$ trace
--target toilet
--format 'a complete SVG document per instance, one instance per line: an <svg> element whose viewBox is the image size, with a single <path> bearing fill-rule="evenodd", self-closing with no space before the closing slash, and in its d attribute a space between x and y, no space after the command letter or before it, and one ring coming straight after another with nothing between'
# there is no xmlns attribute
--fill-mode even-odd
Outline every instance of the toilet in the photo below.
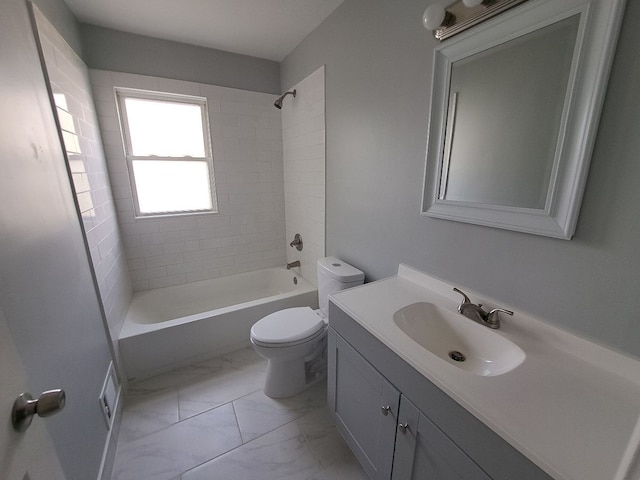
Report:
<svg viewBox="0 0 640 480"><path fill-rule="evenodd" d="M326 352L328 321L328 294L363 284L365 273L334 257L324 257L317 262L317 274L319 310L314 310L309 307L300 307L285 309L266 316L254 324L251 330L250 340L256 352L268 361L264 392L268 396L274 398L288 397L296 394L325 378L327 361Z"/></svg>

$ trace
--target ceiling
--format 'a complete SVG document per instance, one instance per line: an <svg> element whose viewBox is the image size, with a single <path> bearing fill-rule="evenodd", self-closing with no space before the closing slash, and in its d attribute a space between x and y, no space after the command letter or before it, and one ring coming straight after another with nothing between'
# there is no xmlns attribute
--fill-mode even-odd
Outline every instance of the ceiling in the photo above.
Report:
<svg viewBox="0 0 640 480"><path fill-rule="evenodd" d="M148 36L208 47L277 61L281 61L334 10L341 4L342 0L126 0L64 0L81 22Z"/></svg>

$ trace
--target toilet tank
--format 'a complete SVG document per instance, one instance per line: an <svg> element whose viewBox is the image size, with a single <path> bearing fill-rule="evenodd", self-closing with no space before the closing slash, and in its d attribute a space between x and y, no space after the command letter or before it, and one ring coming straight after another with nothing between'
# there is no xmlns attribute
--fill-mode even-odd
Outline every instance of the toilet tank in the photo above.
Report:
<svg viewBox="0 0 640 480"><path fill-rule="evenodd" d="M334 257L326 257L318 260L317 269L318 296L320 309L325 316L328 315L328 295L342 290L363 284L364 278L364 273L356 268Z"/></svg>

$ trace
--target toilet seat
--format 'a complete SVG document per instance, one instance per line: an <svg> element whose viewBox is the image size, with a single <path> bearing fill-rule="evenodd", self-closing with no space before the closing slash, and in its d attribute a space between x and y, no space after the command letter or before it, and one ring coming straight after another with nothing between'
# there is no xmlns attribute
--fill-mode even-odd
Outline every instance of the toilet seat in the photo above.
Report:
<svg viewBox="0 0 640 480"><path fill-rule="evenodd" d="M298 307L282 310L268 315L255 323L251 329L251 338L256 344L266 346L285 346L299 344L310 340L323 333L326 327L326 324L322 317L315 312L309 307Z"/></svg>

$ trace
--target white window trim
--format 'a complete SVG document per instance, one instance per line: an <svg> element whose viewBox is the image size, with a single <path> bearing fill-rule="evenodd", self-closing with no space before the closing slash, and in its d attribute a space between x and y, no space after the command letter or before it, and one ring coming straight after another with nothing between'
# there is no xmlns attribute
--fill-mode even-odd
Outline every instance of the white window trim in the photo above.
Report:
<svg viewBox="0 0 640 480"><path fill-rule="evenodd" d="M172 93L118 87L114 87L119 121L121 131L126 162L134 209L135 219L160 218L218 213L218 208L212 150L211 134L208 111L207 99L203 97ZM132 147L125 103L125 98L135 98L151 100L173 101L177 103L186 103L201 106L203 137L205 152L205 157L194 157L188 156L182 157L146 156L133 156ZM206 162L208 166L211 201L212 209L144 213L140 211L137 190L133 168L133 161L142 160L165 161L174 161L184 159L193 162Z"/></svg>

